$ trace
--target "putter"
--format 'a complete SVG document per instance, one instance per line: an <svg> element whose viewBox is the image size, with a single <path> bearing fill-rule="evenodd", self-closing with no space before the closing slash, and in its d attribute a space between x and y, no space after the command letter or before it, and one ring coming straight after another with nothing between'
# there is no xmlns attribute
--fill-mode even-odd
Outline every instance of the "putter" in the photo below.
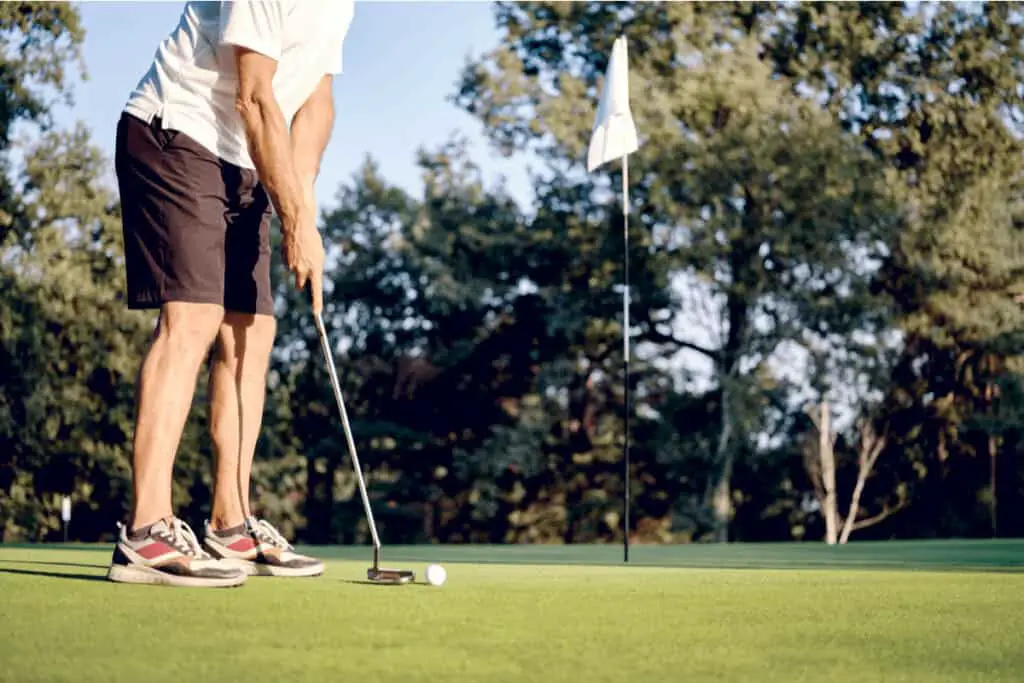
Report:
<svg viewBox="0 0 1024 683"><path fill-rule="evenodd" d="M381 544L372 512L351 429L343 399L331 349L321 315L317 314L315 317L317 329L330 379L338 407L351 459L358 483L366 516L370 527L373 543L373 565L367 571L367 578L370 582L385 584L405 584L414 581L415 576L412 570L384 568L380 567Z"/></svg>

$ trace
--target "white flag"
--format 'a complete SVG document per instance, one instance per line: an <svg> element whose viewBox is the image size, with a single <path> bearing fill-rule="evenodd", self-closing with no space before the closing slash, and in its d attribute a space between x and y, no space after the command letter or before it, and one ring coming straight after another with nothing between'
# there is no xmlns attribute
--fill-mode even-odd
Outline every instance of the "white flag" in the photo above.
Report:
<svg viewBox="0 0 1024 683"><path fill-rule="evenodd" d="M620 158L637 150L639 146L637 132L631 113L629 97L627 42L623 35L614 42L588 151L587 166L589 172L609 161Z"/></svg>

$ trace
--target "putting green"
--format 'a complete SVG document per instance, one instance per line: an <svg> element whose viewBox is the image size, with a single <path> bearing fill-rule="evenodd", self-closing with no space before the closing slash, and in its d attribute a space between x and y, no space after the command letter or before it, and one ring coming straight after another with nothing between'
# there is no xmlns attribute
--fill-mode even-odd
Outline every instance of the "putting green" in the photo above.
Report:
<svg viewBox="0 0 1024 683"><path fill-rule="evenodd" d="M612 546L561 547L541 546L385 548L385 564L415 569L420 583L426 562L440 561L448 568L448 585L377 586L363 583L369 552L364 548L319 549L329 560L327 575L314 579L253 578L242 588L199 590L116 585L103 580L109 548L0 547L0 682L244 680L397 682L420 681L586 681L747 681L1020 681L1024 667L1024 543L959 543L856 544L841 549L814 545L749 545L634 548L635 566L621 567L621 550Z"/></svg>

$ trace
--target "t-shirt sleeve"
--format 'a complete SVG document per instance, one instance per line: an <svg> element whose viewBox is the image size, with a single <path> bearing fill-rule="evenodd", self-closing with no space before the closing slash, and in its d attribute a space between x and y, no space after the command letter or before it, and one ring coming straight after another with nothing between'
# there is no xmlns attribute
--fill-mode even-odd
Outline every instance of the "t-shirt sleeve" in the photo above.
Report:
<svg viewBox="0 0 1024 683"><path fill-rule="evenodd" d="M340 75L343 69L342 52L341 47L337 46L330 54L325 67L326 73L333 75Z"/></svg>
<svg viewBox="0 0 1024 683"><path fill-rule="evenodd" d="M337 13L334 19L334 27L336 31L330 52L323 67L328 74L339 75L343 73L343 48L353 20L355 10L354 2L348 1L337 6Z"/></svg>
<svg viewBox="0 0 1024 683"><path fill-rule="evenodd" d="M243 47L260 53L276 60L280 59L282 50L285 21L291 2L287 0L226 0L221 2L220 35L221 44Z"/></svg>

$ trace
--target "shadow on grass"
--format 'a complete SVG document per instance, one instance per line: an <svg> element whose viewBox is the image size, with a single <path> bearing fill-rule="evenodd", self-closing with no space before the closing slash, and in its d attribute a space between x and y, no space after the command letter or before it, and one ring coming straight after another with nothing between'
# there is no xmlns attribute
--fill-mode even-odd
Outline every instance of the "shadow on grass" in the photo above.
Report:
<svg viewBox="0 0 1024 683"><path fill-rule="evenodd" d="M6 574L41 577L73 580L86 581L107 581L106 577L101 575L76 573L67 573L35 570L19 569L0 567L0 574Z"/></svg>
<svg viewBox="0 0 1024 683"><path fill-rule="evenodd" d="M0 560L4 564L36 565L41 566L51 566L70 567L94 569L107 569L108 565L104 564L69 562L26 560L6 560Z"/></svg>
<svg viewBox="0 0 1024 683"><path fill-rule="evenodd" d="M452 544L394 545L387 547L389 561L404 563L424 563L440 562L447 564L617 567L623 571L642 568L699 571L883 571L890 572L999 574L1024 575L1024 539L977 540L973 539L938 539L914 541L862 541L839 547L828 547L818 543L757 543L654 545L634 544L630 563L623 563L621 549L607 544L548 545L474 545ZM299 544L298 550L332 561L367 563L372 550L369 545L331 546ZM110 552L112 545L99 544L0 544L0 564L19 561L8 555L7 550L84 550Z"/></svg>
<svg viewBox="0 0 1024 683"><path fill-rule="evenodd" d="M425 587L429 585L424 583L412 582L405 584L397 584L376 582L367 580L358 580L342 579L341 582L356 585L365 585L396 588L403 586L412 586Z"/></svg>

